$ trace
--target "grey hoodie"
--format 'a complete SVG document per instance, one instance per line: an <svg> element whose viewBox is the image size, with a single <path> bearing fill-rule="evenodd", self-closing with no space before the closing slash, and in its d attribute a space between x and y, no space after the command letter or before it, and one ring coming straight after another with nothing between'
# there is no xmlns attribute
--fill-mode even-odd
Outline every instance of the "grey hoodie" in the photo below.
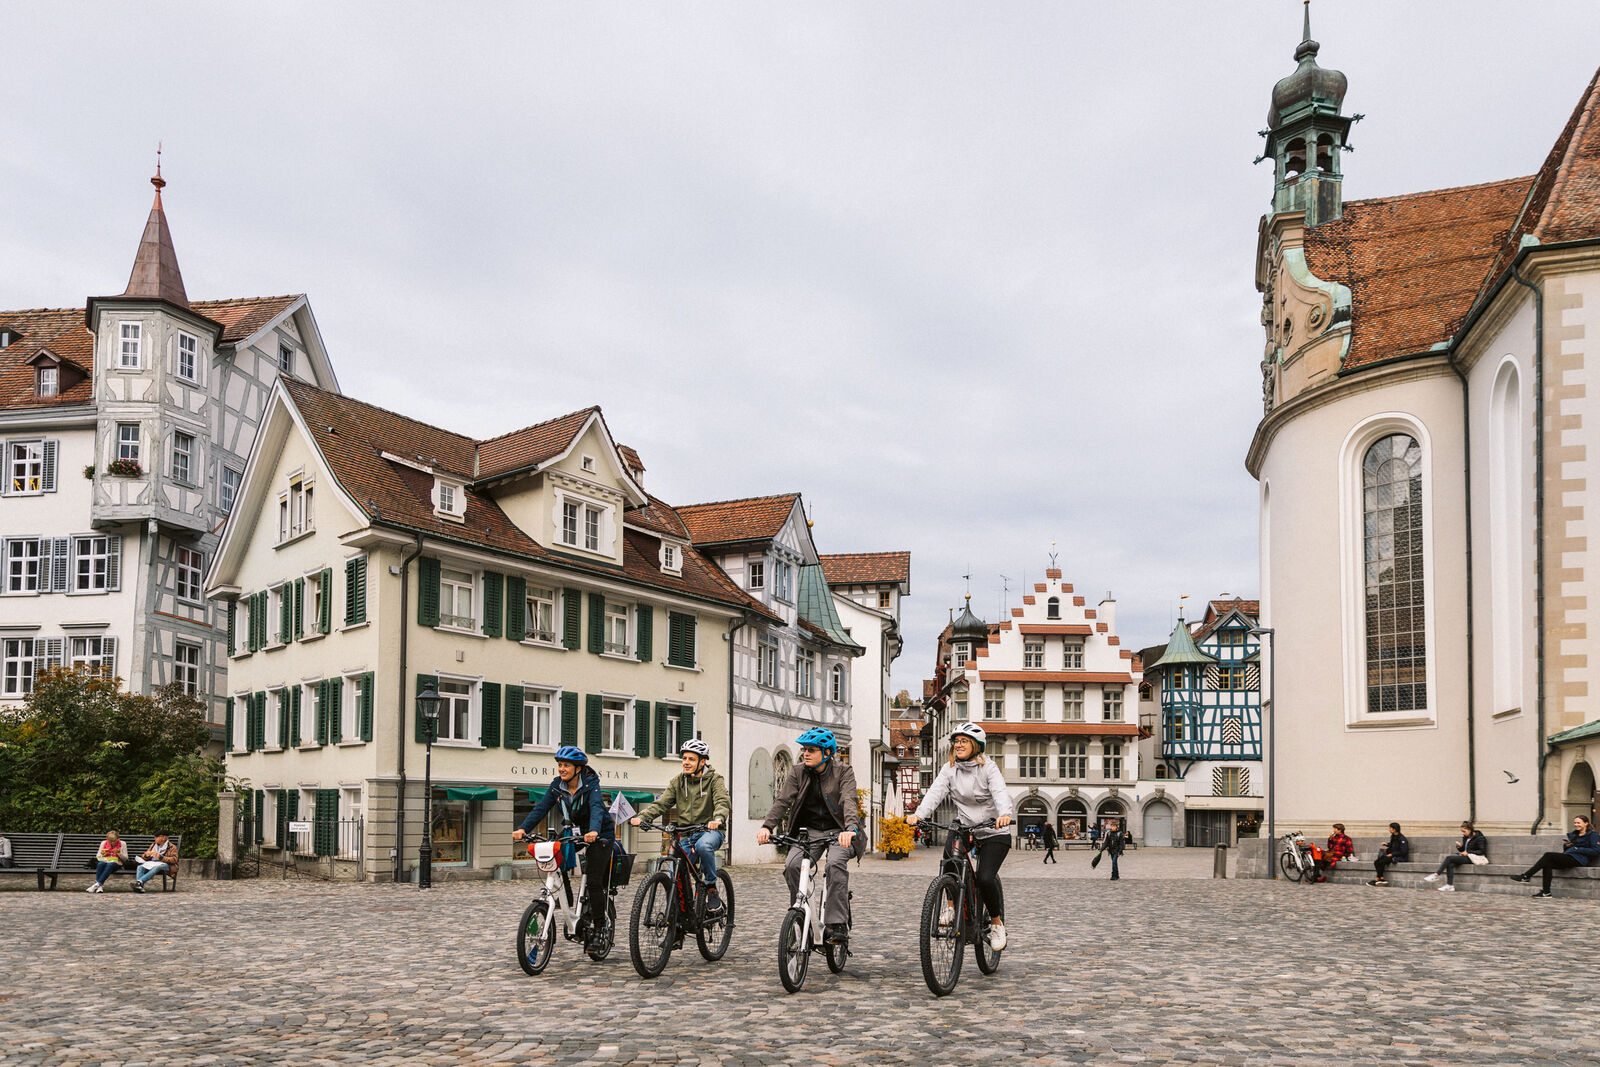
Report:
<svg viewBox="0 0 1600 1067"><path fill-rule="evenodd" d="M928 792L914 813L919 820L929 817L948 795L955 803L959 821L969 825L1013 814L1012 804L1000 771L992 759L984 759L981 765L976 759L946 764L940 771ZM1007 835L1009 830L991 828L977 832L980 837Z"/></svg>

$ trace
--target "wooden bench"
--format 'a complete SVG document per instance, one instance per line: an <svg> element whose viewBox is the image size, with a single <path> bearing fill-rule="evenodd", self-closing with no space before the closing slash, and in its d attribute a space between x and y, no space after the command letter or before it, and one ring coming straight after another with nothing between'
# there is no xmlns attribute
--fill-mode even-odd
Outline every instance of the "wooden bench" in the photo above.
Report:
<svg viewBox="0 0 1600 1067"><path fill-rule="evenodd" d="M14 867L0 867L0 875L32 875L36 877L39 890L44 891L47 877L51 891L56 888L59 876L63 874L94 874L100 846L105 835L69 833L0 833L12 843ZM147 834L123 836L129 856L135 859L135 867L120 868L114 874L135 874L137 870L137 857L150 847L155 837ZM160 875L163 891L176 890L177 870L173 867ZM181 851L181 835L173 835L168 840Z"/></svg>
<svg viewBox="0 0 1600 1067"><path fill-rule="evenodd" d="M55 883L55 871L59 862L62 833L0 833L0 837L5 837L11 845L13 866L0 867L0 875L32 875L36 877L39 891L45 890L45 878L50 877L52 889Z"/></svg>

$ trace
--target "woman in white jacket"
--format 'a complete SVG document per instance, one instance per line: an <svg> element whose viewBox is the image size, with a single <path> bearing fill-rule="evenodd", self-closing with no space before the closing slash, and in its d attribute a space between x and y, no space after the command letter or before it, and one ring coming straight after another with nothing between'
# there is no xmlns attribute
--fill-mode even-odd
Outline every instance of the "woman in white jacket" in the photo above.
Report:
<svg viewBox="0 0 1600 1067"><path fill-rule="evenodd" d="M990 946L998 951L1005 947L1006 939L997 874L1010 848L1010 836L1006 829L1012 820L1012 805L1000 769L982 754L986 744L986 732L977 724L965 723L956 728L951 735L951 754L947 766L942 768L915 813L905 820L912 826L935 811L948 795L954 801L961 824L972 825L994 819L995 828L976 831L975 853L977 861L976 882L991 916ZM952 834L945 847L944 863L949 863L956 838Z"/></svg>

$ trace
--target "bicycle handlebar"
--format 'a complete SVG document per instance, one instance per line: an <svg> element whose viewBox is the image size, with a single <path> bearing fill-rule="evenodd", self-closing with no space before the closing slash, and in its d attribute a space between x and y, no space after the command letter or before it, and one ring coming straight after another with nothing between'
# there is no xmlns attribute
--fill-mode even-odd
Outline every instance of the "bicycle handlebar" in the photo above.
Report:
<svg viewBox="0 0 1600 1067"><path fill-rule="evenodd" d="M957 833L964 833L981 829L996 828L996 819L991 818L983 822L969 825L957 821L949 824L936 822L930 819L919 820L918 826L929 826L936 829Z"/></svg>
<svg viewBox="0 0 1600 1067"><path fill-rule="evenodd" d="M825 832L822 836L812 837L808 829L802 827L796 835L773 833L769 835L769 843L808 848L827 844L837 840L839 834L850 831Z"/></svg>
<svg viewBox="0 0 1600 1067"><path fill-rule="evenodd" d="M677 837L710 830L705 823L689 824L654 824L647 822L641 822L639 829L647 831L658 831Z"/></svg>

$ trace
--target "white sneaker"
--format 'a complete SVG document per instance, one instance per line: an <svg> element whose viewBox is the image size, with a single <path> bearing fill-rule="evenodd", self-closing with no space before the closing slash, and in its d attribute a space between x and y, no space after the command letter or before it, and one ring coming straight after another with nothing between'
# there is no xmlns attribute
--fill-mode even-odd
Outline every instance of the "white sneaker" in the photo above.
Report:
<svg viewBox="0 0 1600 1067"><path fill-rule="evenodd" d="M96 883L91 883L91 885L86 888L85 892L89 893L93 893L99 890L100 886Z"/></svg>
<svg viewBox="0 0 1600 1067"><path fill-rule="evenodd" d="M1427 875L1424 879L1424 881L1429 883L1436 882L1439 878L1439 874L1435 873Z"/></svg>
<svg viewBox="0 0 1600 1067"><path fill-rule="evenodd" d="M1442 886L1438 887L1438 891L1445 892L1452 892L1456 891L1456 887L1450 883Z"/></svg>
<svg viewBox="0 0 1600 1067"><path fill-rule="evenodd" d="M1006 947L1007 939L1003 923L993 923L990 928L988 937L990 948L998 952Z"/></svg>

